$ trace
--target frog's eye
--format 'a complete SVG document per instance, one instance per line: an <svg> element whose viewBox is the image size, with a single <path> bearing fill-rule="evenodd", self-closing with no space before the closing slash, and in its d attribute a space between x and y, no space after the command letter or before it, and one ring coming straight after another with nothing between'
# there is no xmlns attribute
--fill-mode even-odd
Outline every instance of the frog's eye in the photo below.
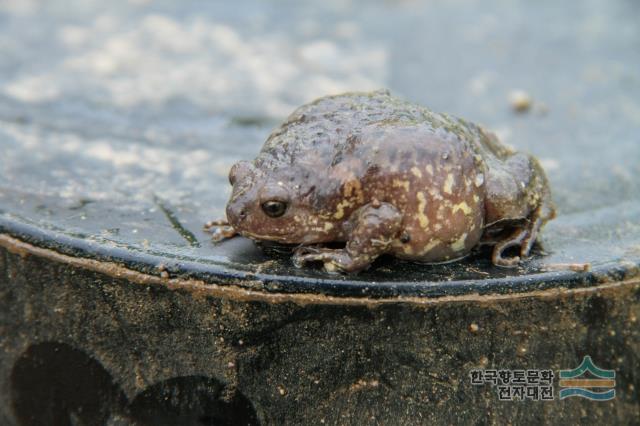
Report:
<svg viewBox="0 0 640 426"><path fill-rule="evenodd" d="M285 212L287 208L287 203L280 201L275 200L271 200L263 203L261 206L265 214L273 218L281 217Z"/></svg>

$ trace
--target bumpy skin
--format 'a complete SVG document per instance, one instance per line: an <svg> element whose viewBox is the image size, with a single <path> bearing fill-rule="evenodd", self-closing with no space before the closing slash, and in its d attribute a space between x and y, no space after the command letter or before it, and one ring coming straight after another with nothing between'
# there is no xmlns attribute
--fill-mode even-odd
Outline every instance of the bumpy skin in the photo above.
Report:
<svg viewBox="0 0 640 426"><path fill-rule="evenodd" d="M368 267L375 258L386 252L402 259L430 263L452 261L464 257L478 244L494 245L492 260L498 266L512 266L528 254L541 226L554 215L547 180L541 167L533 157L515 152L500 144L494 135L476 125L393 97L385 90L369 93L352 93L321 98L296 110L268 139L255 161L237 163L229 173L233 192L227 207L228 222L220 221L209 224L218 238L231 237L235 232L254 239L299 245L293 256L297 265L318 261L329 271L354 272ZM272 201L283 203L287 208L280 217L271 217L263 211L263 203ZM321 243L345 242L345 249L322 248ZM518 246L520 256L503 257L504 250Z"/></svg>

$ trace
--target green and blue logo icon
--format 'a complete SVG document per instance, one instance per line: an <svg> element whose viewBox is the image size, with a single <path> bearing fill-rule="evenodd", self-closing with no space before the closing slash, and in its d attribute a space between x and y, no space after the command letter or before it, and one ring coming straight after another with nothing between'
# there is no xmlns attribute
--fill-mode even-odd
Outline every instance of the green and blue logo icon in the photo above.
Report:
<svg viewBox="0 0 640 426"><path fill-rule="evenodd" d="M594 364L590 356L585 356L579 366L572 370L561 370L559 385L562 388L559 393L560 399L577 396L596 401L606 401L615 398L615 382L616 372L613 370L605 370L598 367ZM589 377L585 376L588 371Z"/></svg>

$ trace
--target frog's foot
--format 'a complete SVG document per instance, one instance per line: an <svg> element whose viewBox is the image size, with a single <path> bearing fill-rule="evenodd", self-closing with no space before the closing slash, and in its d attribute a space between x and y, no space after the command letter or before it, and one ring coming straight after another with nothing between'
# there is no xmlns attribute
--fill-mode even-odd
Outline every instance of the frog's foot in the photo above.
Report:
<svg viewBox="0 0 640 426"><path fill-rule="evenodd" d="M499 242L494 246L492 256L492 261L494 265L504 267L515 267L519 262L521 258L520 256L507 257L503 257L504 252L508 249L515 246L521 246L521 254L524 250L524 242L528 233L526 228L519 228L507 238Z"/></svg>
<svg viewBox="0 0 640 426"><path fill-rule="evenodd" d="M369 266L372 260L365 256L351 256L346 249L335 249L323 248L312 246L303 246L295 250L293 256L293 262L295 266L299 268L310 262L323 262L324 268L327 272L333 273L338 272L350 273L359 271Z"/></svg>
<svg viewBox="0 0 640 426"><path fill-rule="evenodd" d="M517 228L510 236L503 240L497 242L494 247L492 257L492 261L496 266L507 267L513 267L517 265L521 259L528 257L532 247L536 240L538 232L544 221L544 219L537 210L533 215L532 219L526 223L523 227ZM507 257L503 257L504 252L508 249L516 246L520 246L520 251L519 256Z"/></svg>
<svg viewBox="0 0 640 426"><path fill-rule="evenodd" d="M231 238L239 233L225 220L223 219L207 222L204 226L204 230L212 234L212 241L219 242L225 239Z"/></svg>

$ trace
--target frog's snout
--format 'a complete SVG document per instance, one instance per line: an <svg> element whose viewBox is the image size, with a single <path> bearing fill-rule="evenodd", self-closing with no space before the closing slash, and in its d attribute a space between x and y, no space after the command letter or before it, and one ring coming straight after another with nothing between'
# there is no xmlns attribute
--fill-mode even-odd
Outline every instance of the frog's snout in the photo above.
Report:
<svg viewBox="0 0 640 426"><path fill-rule="evenodd" d="M248 212L247 206L243 203L237 202L233 202L228 204L226 211L227 219L234 227L237 227L246 219Z"/></svg>

